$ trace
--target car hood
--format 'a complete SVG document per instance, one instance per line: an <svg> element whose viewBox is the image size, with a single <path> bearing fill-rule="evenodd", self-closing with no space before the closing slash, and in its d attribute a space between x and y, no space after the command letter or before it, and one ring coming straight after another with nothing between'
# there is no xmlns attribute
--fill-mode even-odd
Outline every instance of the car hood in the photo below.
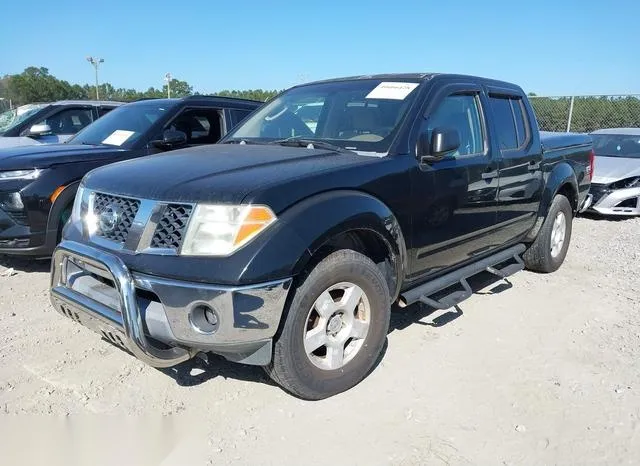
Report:
<svg viewBox="0 0 640 466"><path fill-rule="evenodd" d="M83 180L88 189L119 195L176 202L240 203L248 193L261 187L276 183L285 183L290 180L303 178L308 175L365 162L369 157L358 155L354 153L272 145L227 145L221 144L181 150L112 164L92 171Z"/></svg>
<svg viewBox="0 0 640 466"><path fill-rule="evenodd" d="M38 141L28 137L8 137L0 136L0 149L12 147L30 146L39 145L43 144Z"/></svg>
<svg viewBox="0 0 640 466"><path fill-rule="evenodd" d="M598 184L609 184L617 181L623 179L636 176L640 176L640 158L626 158L618 157L596 156L595 161L594 176L591 182Z"/></svg>
<svg viewBox="0 0 640 466"><path fill-rule="evenodd" d="M26 146L0 149L0 170L11 170L37 168L47 168L53 165L74 162L83 161L90 157L93 161L113 157L114 153L122 152L124 150L110 146L97 146L62 144L40 144L35 146Z"/></svg>

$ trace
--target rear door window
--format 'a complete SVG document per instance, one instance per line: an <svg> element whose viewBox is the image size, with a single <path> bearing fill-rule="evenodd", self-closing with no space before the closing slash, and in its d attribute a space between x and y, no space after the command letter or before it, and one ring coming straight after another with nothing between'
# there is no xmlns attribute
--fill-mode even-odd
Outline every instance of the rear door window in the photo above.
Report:
<svg viewBox="0 0 640 466"><path fill-rule="evenodd" d="M530 137L530 127L525 108L521 98L513 96L497 96L491 95L490 100L501 150L512 150L517 149L525 145Z"/></svg>
<svg viewBox="0 0 640 466"><path fill-rule="evenodd" d="M518 141L518 137L510 98L490 96L490 103L494 119L495 127L497 131L499 144L501 150L508 150L515 149L519 146Z"/></svg>

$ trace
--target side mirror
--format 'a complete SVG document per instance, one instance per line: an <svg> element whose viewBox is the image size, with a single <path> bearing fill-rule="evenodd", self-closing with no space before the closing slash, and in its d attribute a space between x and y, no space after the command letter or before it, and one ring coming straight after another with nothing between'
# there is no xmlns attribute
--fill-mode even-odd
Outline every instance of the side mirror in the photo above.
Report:
<svg viewBox="0 0 640 466"><path fill-rule="evenodd" d="M27 134L27 136L32 137L39 137L48 134L52 132L51 127L47 124L36 124L32 126L31 127Z"/></svg>
<svg viewBox="0 0 640 466"><path fill-rule="evenodd" d="M150 142L156 147L165 150L169 150L177 148L186 144L187 142L187 135L183 131L173 130L165 130L163 134L163 138L160 140L155 140Z"/></svg>
<svg viewBox="0 0 640 466"><path fill-rule="evenodd" d="M420 157L422 162L426 163L438 161L443 159L450 153L458 149L460 145L459 135L457 129L437 127L432 131L430 141L426 132L420 135L418 146Z"/></svg>

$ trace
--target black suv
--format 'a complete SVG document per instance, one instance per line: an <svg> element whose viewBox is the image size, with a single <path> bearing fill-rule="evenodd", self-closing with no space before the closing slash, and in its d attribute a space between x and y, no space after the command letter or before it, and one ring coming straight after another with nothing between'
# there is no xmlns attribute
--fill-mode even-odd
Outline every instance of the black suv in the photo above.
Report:
<svg viewBox="0 0 640 466"><path fill-rule="evenodd" d="M0 253L39 256L49 256L59 240L62 228L70 215L74 198L81 178L94 168L123 160L165 152L173 149L215 143L228 131L252 112L262 102L219 97L194 96L181 99L157 99L143 100L121 106L87 127L64 144L58 144L18 147L0 150Z"/></svg>
<svg viewBox="0 0 640 466"><path fill-rule="evenodd" d="M66 141L81 130L110 111L123 104L122 102L102 101L59 101L51 103L36 103L26 105L0 113L0 148L28 145L60 143Z"/></svg>

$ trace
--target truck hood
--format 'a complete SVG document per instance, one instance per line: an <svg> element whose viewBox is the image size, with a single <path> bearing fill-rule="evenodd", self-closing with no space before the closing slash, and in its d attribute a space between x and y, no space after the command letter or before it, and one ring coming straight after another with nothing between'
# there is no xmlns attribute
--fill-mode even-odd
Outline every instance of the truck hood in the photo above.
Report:
<svg viewBox="0 0 640 466"><path fill-rule="evenodd" d="M595 161L594 174L592 182L598 184L609 184L629 177L640 176L640 158L626 158L618 157L596 156Z"/></svg>
<svg viewBox="0 0 640 466"><path fill-rule="evenodd" d="M31 146L38 145L42 145L41 143L34 139L27 137L8 137L0 136L0 149L12 147Z"/></svg>
<svg viewBox="0 0 640 466"><path fill-rule="evenodd" d="M88 189L126 196L175 202L240 203L248 193L260 187L276 183L285 183L289 180L302 178L308 175L366 162L369 157L343 152L273 145L236 145L216 144L181 150L112 164L92 171L83 180Z"/></svg>
<svg viewBox="0 0 640 466"><path fill-rule="evenodd" d="M10 170L40 168L47 168L53 165L82 161L91 158L91 160L99 160L113 157L115 153L121 152L124 150L109 146L97 146L62 144L39 144L32 146L26 146L0 149L0 170Z"/></svg>

